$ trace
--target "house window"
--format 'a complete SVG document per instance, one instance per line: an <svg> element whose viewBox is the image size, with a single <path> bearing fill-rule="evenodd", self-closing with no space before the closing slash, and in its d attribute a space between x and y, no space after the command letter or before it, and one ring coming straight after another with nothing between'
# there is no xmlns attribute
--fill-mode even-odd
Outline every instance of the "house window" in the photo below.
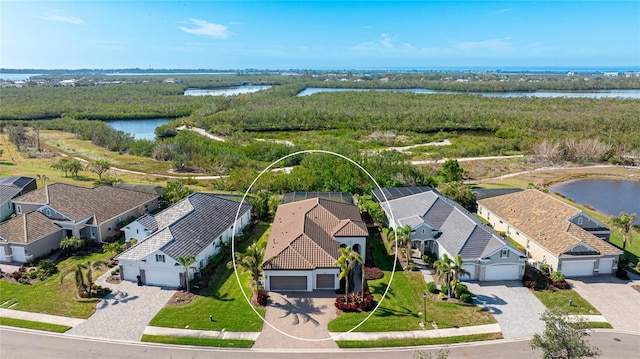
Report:
<svg viewBox="0 0 640 359"><path fill-rule="evenodd" d="M136 234L139 234L139 229L136 229Z"/></svg>
<svg viewBox="0 0 640 359"><path fill-rule="evenodd" d="M481 214L482 214L482 207L479 207L478 209L478 213Z"/></svg>
<svg viewBox="0 0 640 359"><path fill-rule="evenodd" d="M110 224L107 228L107 231L112 231L112 227Z"/></svg>
<svg viewBox="0 0 640 359"><path fill-rule="evenodd" d="M425 234L425 230L423 227L422 232L422 234Z"/></svg>
<svg viewBox="0 0 640 359"><path fill-rule="evenodd" d="M165 262L165 256L160 254L156 254L156 262Z"/></svg>
<svg viewBox="0 0 640 359"><path fill-rule="evenodd" d="M579 217L577 221L578 226L579 225L582 225L583 223L583 218L581 217Z"/></svg>
<svg viewBox="0 0 640 359"><path fill-rule="evenodd" d="M503 221L502 220L498 221L502 224L503 224Z"/></svg>
<svg viewBox="0 0 640 359"><path fill-rule="evenodd" d="M530 247L530 241L528 238L527 241L526 248L529 249Z"/></svg>
<svg viewBox="0 0 640 359"><path fill-rule="evenodd" d="M501 254L501 258L507 258L509 254L509 253L508 249L502 249Z"/></svg>
<svg viewBox="0 0 640 359"><path fill-rule="evenodd" d="M50 208L46 208L46 216L51 216L51 212Z"/></svg>
<svg viewBox="0 0 640 359"><path fill-rule="evenodd" d="M21 205L17 205L16 208L17 215L18 214L22 214L22 210Z"/></svg>
<svg viewBox="0 0 640 359"><path fill-rule="evenodd" d="M490 213L487 213L487 220L490 220Z"/></svg>
<svg viewBox="0 0 640 359"><path fill-rule="evenodd" d="M507 235L511 236L509 235L511 235L511 230L509 225L507 228Z"/></svg>

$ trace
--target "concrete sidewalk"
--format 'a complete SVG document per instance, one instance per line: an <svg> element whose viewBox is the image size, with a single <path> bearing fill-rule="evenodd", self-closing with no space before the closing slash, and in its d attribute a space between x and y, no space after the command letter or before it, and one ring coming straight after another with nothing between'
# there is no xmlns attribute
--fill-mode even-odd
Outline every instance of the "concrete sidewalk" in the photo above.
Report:
<svg viewBox="0 0 640 359"><path fill-rule="evenodd" d="M86 321L84 319L74 318L52 315L37 313L13 310L9 309L0 308L0 317L17 319L45 323L62 325L70 327L74 327Z"/></svg>
<svg viewBox="0 0 640 359"><path fill-rule="evenodd" d="M146 335L171 336L176 337L187 337L202 338L215 339L238 340L251 340L255 341L261 333L259 332L234 332L222 331L200 330L183 329L162 327L146 326L144 333Z"/></svg>
<svg viewBox="0 0 640 359"><path fill-rule="evenodd" d="M464 327L427 330L407 331L375 332L354 332L348 333L330 332L331 337L335 340L359 340L363 341L370 340L409 339L430 338L450 337L477 334L494 333L501 333L500 324L493 324Z"/></svg>

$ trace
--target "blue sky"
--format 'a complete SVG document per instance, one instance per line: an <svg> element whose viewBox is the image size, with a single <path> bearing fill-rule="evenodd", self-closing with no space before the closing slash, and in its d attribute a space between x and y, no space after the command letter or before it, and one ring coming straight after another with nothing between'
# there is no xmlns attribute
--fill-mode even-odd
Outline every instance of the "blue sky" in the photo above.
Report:
<svg viewBox="0 0 640 359"><path fill-rule="evenodd" d="M329 69L484 67L572 66L579 67L604 66L640 66L640 1L374 1L34 1L0 1L0 68L172 68L243 69L247 68L296 69Z"/></svg>

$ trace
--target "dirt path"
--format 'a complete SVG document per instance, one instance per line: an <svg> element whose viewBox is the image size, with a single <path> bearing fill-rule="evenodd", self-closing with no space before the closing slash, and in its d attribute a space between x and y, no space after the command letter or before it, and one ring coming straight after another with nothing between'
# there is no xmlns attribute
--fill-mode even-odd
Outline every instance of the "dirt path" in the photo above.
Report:
<svg viewBox="0 0 640 359"><path fill-rule="evenodd" d="M524 155L513 155L509 156L494 156L476 157L458 158L457 161L462 162L487 160L503 159L518 158L524 157ZM411 161L412 166L413 165L439 164L442 164L449 159L440 159L438 160L417 160Z"/></svg>

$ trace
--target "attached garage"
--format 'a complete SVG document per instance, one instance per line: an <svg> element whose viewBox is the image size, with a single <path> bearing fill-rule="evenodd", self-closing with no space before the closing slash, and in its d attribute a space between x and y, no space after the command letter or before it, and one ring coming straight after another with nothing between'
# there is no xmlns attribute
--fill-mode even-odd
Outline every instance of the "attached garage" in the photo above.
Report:
<svg viewBox="0 0 640 359"><path fill-rule="evenodd" d="M593 275L595 260L591 260L573 261L563 260L559 271L567 277L592 276Z"/></svg>
<svg viewBox="0 0 640 359"><path fill-rule="evenodd" d="M599 274L612 274L613 272L613 263L614 259L612 258L601 258L599 262Z"/></svg>
<svg viewBox="0 0 640 359"><path fill-rule="evenodd" d="M476 265L472 265L466 264L468 265L463 265L462 268L470 274L463 275L461 278L467 280L475 280L477 279L476 274Z"/></svg>
<svg viewBox="0 0 640 359"><path fill-rule="evenodd" d="M334 278L337 277L333 274L317 274L316 277L316 285L317 289L335 289L335 282Z"/></svg>
<svg viewBox="0 0 640 359"><path fill-rule="evenodd" d="M499 265L490 265L485 267L485 274L484 281L507 280L519 280L520 264L501 264Z"/></svg>
<svg viewBox="0 0 640 359"><path fill-rule="evenodd" d="M273 276L273 275L269 277L270 291L308 291L307 282L307 276Z"/></svg>
<svg viewBox="0 0 640 359"><path fill-rule="evenodd" d="M151 270L144 270L144 276L143 283L147 285L162 286L167 287L176 288L180 286L179 273L175 272L165 271L155 269Z"/></svg>

